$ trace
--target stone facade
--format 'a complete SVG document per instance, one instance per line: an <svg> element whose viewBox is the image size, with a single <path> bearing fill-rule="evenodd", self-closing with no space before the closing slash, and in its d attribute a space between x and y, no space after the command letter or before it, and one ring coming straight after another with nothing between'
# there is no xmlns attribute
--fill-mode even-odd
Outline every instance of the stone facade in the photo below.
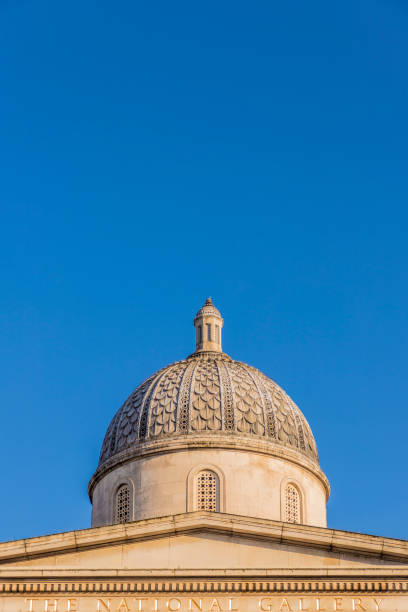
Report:
<svg viewBox="0 0 408 612"><path fill-rule="evenodd" d="M211 512L194 512L178 515L0 544L0 612L85 612L96 611L133 612L257 612L406 612L408 608L408 542L321 528Z"/></svg>
<svg viewBox="0 0 408 612"><path fill-rule="evenodd" d="M313 436L302 413L276 384L255 369L232 360L220 350L223 319L209 299L196 315L196 351L192 356L153 375L134 392L114 418L106 434L97 471L91 480L89 490L93 505L93 528L0 544L0 612L408 612L408 542L326 528L326 504L330 485L320 468Z"/></svg>

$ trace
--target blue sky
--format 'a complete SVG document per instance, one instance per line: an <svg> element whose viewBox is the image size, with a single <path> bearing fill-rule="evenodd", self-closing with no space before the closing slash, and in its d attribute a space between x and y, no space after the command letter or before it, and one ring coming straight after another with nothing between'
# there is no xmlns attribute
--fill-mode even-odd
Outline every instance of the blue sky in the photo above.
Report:
<svg viewBox="0 0 408 612"><path fill-rule="evenodd" d="M0 399L2 410L0 457L3 497L0 513L0 539L4 540L87 527L91 518L86 485L96 466L105 428L127 395L153 371L192 352L194 344L192 317L209 294L224 316L224 350L232 356L258 367L282 386L306 414L317 440L321 464L333 487L327 515L329 527L408 539L407 518L407 277L408 7L402 0L251 2L77 2L3 0L0 4L0 275Z"/></svg>

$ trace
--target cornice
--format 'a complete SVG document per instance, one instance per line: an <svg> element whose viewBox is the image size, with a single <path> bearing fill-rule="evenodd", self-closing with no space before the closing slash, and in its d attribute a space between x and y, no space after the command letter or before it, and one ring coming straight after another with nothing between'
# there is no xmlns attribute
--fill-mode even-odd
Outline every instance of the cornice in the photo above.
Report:
<svg viewBox="0 0 408 612"><path fill-rule="evenodd" d="M178 515L63 533L2 543L0 545L0 565L6 565L35 558L99 548L157 538L196 532L209 532L241 537L328 551L354 554L408 565L408 541L304 525L297 525L276 521L209 512L192 512Z"/></svg>
<svg viewBox="0 0 408 612"><path fill-rule="evenodd" d="M313 474L321 483L324 489L327 501L330 494L330 486L327 478L317 463L310 459L302 453L288 448L277 442L240 434L211 432L211 435L199 432L195 434L181 435L142 442L115 455L99 466L89 482L88 491L91 502L94 488L99 481L108 473L112 471L120 465L142 458L154 455L178 452L185 450L191 451L204 449L241 450L270 456L291 462L303 468Z"/></svg>
<svg viewBox="0 0 408 612"><path fill-rule="evenodd" d="M50 594L63 596L65 594L90 595L154 595L159 596L167 595L178 596L196 594L240 595L275 594L289 595L302 594L322 595L339 593L345 595L379 593L383 594L408 593L408 581L298 581L245 581L213 581L206 579L202 581L187 581L179 582L147 581L143 582L131 581L100 581L94 582L79 580L75 582L9 582L0 582L0 595L39 594L43 596Z"/></svg>

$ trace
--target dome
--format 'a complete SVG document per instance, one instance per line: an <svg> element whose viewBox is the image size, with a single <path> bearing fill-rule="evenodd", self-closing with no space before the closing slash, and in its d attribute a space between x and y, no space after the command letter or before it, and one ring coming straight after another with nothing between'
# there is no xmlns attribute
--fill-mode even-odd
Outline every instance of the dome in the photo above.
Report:
<svg viewBox="0 0 408 612"><path fill-rule="evenodd" d="M133 449L136 455L140 446L149 441L170 439L177 437L191 437L191 443L204 432L215 437L220 434L246 438L257 438L274 445L288 448L303 454L317 463L318 459L316 445L308 423L297 406L277 384L258 370L246 364L232 359L224 353L200 352L164 368L142 383L128 398L112 420L102 446L99 465L103 466L111 458Z"/></svg>
<svg viewBox="0 0 408 612"><path fill-rule="evenodd" d="M320 469L316 444L310 428L301 411L281 387L256 368L232 358L222 351L221 335L223 319L209 297L195 316L196 351L185 359L164 367L139 385L113 417L103 441L98 467L89 484L89 492L93 506L93 526L115 522L112 501L119 487L124 486L134 500L127 502L134 520L179 513L193 507L191 488L187 483L191 473L202 465L220 481L228 481L230 493L221 504L221 496L217 504L232 513L278 519L282 516L280 487L289 479L308 508L309 517L306 521L306 509L303 520L309 524L325 525L325 505L329 492L328 480ZM241 480L246 478L248 483L243 490Z"/></svg>

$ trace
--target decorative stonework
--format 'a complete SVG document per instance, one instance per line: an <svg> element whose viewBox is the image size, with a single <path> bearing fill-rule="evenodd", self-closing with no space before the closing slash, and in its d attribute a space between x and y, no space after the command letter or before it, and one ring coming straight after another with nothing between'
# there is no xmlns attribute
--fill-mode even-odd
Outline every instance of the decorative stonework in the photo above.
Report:
<svg viewBox="0 0 408 612"><path fill-rule="evenodd" d="M221 402L220 389L220 382L217 368L215 360L199 361L194 370L194 381L190 396L191 398L191 413L190 417L191 431L216 430L221 430L222 424Z"/></svg>
<svg viewBox="0 0 408 612"><path fill-rule="evenodd" d="M362 583L362 589L354 590L359 583L344 583L344 588L316 589L313 583L234 582L230 583L204 581L191 583L165 582L139 583L130 581L115 583L80 582L62 585L50 582L34 585L18 583L0 585L0 607L8 612L194 612L271 612L406 612L408 601L406 584L400 582L400 588L393 590L366 588L367 583Z"/></svg>
<svg viewBox="0 0 408 612"><path fill-rule="evenodd" d="M164 434L170 434L176 431L178 404L178 398L180 390L180 384L185 368L180 365L176 365L166 371L163 375L150 400L149 411L149 433L150 437L155 437Z"/></svg>
<svg viewBox="0 0 408 612"><path fill-rule="evenodd" d="M130 505L130 489L129 485L125 484L118 489L116 494L115 513L115 523L124 523L129 522L131 518Z"/></svg>
<svg viewBox="0 0 408 612"><path fill-rule="evenodd" d="M261 436L265 436L265 428L263 410L262 398L256 385L247 368L237 362L233 362L228 365L231 376L234 398L234 402L236 421L236 428L238 432L246 434L252 434Z"/></svg>
<svg viewBox="0 0 408 612"><path fill-rule="evenodd" d="M295 485L290 483L286 485L285 496L285 521L290 523L297 524L301 523L301 502L299 492Z"/></svg>
<svg viewBox="0 0 408 612"><path fill-rule="evenodd" d="M24 581L0 582L0 594L7 594L61 594L69 593L86 594L150 594L169 593L174 595L186 593L215 594L230 593L251 595L256 593L273 594L284 593L288 596L296 594L315 596L336 593L350 595L362 593L369 594L373 593L388 594L408 594L408 580L349 580L285 580L275 581L266 579L254 581L250 580L224 580L220 578L211 581L204 575L201 580L184 580L179 582L172 579L148 580L142 582L125 580L112 582L108 580L98 581L71 580L68 582L36 580L28 583ZM256 604L257 610L261 609L257 599ZM154 601L152 601L152 612L154 609ZM330 612L335 609L332 605ZM402 612L407 612L404 607ZM313 609L319 610L318 606Z"/></svg>
<svg viewBox="0 0 408 612"><path fill-rule="evenodd" d="M178 429L180 433L188 433L190 420L190 391L194 373L194 365L192 362L185 370L183 377L179 398L179 408Z"/></svg>
<svg viewBox="0 0 408 612"><path fill-rule="evenodd" d="M218 478L214 471L208 470L203 470L197 474L196 478L195 489L196 498L195 509L198 511L208 511L215 512L219 511L219 501L218 503L219 493Z"/></svg>
<svg viewBox="0 0 408 612"><path fill-rule="evenodd" d="M119 452L123 449L136 442L138 435L137 435L140 416L140 411L147 392L152 382L153 376L140 386L130 397L125 403L123 407L117 414L114 420L116 423L115 433L111 435L111 443L109 448L116 447L116 452ZM103 448L101 454L101 461L105 460L109 454Z"/></svg>
<svg viewBox="0 0 408 612"><path fill-rule="evenodd" d="M140 419L138 423L138 430L136 433L138 437L142 439L146 437L148 429L148 425L150 410L150 403L154 392L160 381L160 380L164 373L164 370L160 370L155 377L154 375L150 378L151 382L150 385L146 385L146 389L143 395L142 402L140 410Z"/></svg>
<svg viewBox="0 0 408 612"><path fill-rule="evenodd" d="M223 408L223 429L228 432L233 431L235 426L234 415L233 397L230 377L224 362L218 359L217 364L221 384L220 395Z"/></svg>
<svg viewBox="0 0 408 612"><path fill-rule="evenodd" d="M300 452L318 464L317 449L310 429L300 410L276 383L254 368L230 358L223 353L209 353L202 352L194 354L187 359L168 366L142 384L126 401L113 419L103 442L99 466L103 465L113 457L145 441L183 434L195 434L199 432L232 433L271 441Z"/></svg>

